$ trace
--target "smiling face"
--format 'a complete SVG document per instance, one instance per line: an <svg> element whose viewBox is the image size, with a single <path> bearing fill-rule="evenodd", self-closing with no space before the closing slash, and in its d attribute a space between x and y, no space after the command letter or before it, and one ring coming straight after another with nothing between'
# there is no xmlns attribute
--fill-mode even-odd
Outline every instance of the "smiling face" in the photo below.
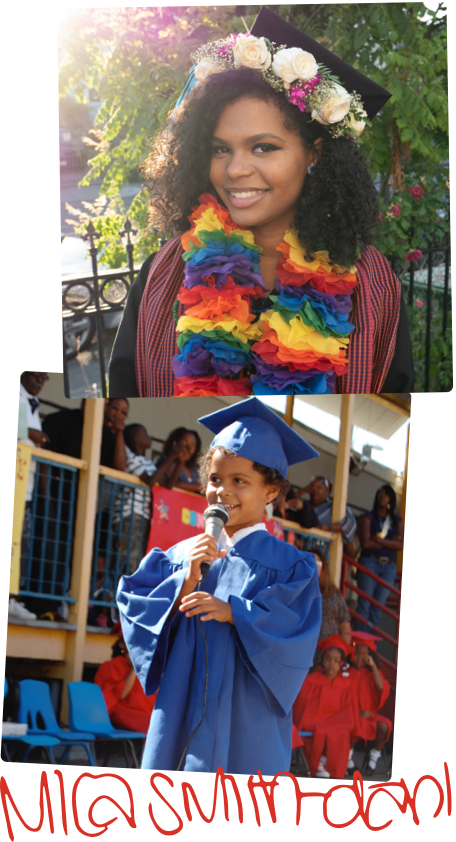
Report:
<svg viewBox="0 0 456 842"><path fill-rule="evenodd" d="M317 154L314 149L306 150L299 134L285 127L281 113L273 103L248 97L244 97L225 108L214 131L210 172L211 183L227 207L235 223L254 230L258 227L272 224L284 232L293 222L308 166L316 160Z"/></svg>
<svg viewBox="0 0 456 842"><path fill-rule="evenodd" d="M187 453L187 462L194 456L198 447L198 443L196 438L194 434L190 432L186 432L182 437L179 442L184 445L186 449Z"/></svg>
<svg viewBox="0 0 456 842"><path fill-rule="evenodd" d="M341 650L334 648L329 648L324 653L322 659L322 663L324 674L331 679L334 679L340 670L342 662L342 655Z"/></svg>
<svg viewBox="0 0 456 842"><path fill-rule="evenodd" d="M229 520L225 530L230 537L239 530L257 524L261 521L265 506L277 496L278 490L275 485L266 484L262 475L253 468L253 462L240 456L226 455L217 448L212 454L206 496L209 505L219 503L226 507L229 514Z"/></svg>
<svg viewBox="0 0 456 842"><path fill-rule="evenodd" d="M325 502L329 494L329 489L325 482L319 478L315 478L311 483L309 491L310 499L312 506L318 506Z"/></svg>
<svg viewBox="0 0 456 842"><path fill-rule="evenodd" d="M125 421L128 415L129 405L126 399L120 398L118 399L113 399L108 403L106 404L104 413L105 421L113 423L116 420L121 421Z"/></svg>

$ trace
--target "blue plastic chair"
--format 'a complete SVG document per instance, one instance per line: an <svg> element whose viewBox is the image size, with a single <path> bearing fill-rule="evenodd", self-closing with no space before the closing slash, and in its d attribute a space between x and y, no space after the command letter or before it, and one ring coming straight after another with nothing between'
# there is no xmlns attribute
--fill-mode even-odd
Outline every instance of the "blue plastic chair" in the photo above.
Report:
<svg viewBox="0 0 456 842"><path fill-rule="evenodd" d="M94 756L92 743L95 739L94 734L84 732L74 733L62 729L58 724L52 704L50 694L50 689L47 683L40 681L27 679L19 682L20 693L19 700L19 711L18 720L27 724L30 735L40 735L57 738L66 747L58 763L64 763L67 758L72 747L76 745L84 748L91 766L97 766Z"/></svg>
<svg viewBox="0 0 456 842"><path fill-rule="evenodd" d="M27 746L26 750L21 759L21 762L26 762L31 752L34 748L39 747L44 753L48 762L51 763L56 763L53 753L53 747L61 744L60 740L54 737L23 735L2 735L2 751L6 761L12 762L12 758L7 743L20 743ZM6 697L9 688L7 680L5 676L4 685L4 697Z"/></svg>
<svg viewBox="0 0 456 842"><path fill-rule="evenodd" d="M117 729L112 725L101 688L97 684L86 682L69 682L68 686L69 702L69 721L71 729L75 732L89 730L94 733L97 739L122 742L127 766L130 766L126 747L127 743L130 748L134 766L138 769L139 765L132 740L145 739L146 734L139 732ZM109 748L104 761L105 766L110 752Z"/></svg>

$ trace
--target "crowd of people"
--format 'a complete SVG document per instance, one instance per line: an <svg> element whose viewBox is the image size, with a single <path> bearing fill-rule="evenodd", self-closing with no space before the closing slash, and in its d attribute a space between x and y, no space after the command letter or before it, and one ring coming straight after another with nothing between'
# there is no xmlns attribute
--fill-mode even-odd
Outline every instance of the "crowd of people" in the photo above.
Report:
<svg viewBox="0 0 456 842"><path fill-rule="evenodd" d="M385 604L389 592L377 580L393 583L396 572L396 557L403 540L403 523L396 511L396 496L393 488L385 484L377 491L372 509L357 519L348 505L342 519L335 521L332 514L331 480L318 474L302 487L293 487L277 496L268 512L307 529L315 528L342 535L345 553L358 557L365 570L358 572L358 588L376 600L377 606L362 596L358 598L357 613L361 618L351 623L348 607L340 591L331 578L328 560L322 549L314 548L322 600L322 617L313 667L303 684L293 708L294 747L302 746L311 774L323 777L340 777L353 771L353 745L360 739L374 741L369 757L368 774L373 772L391 730L391 721L378 713L388 697L391 688L380 669L375 649L378 638L368 630L380 623L381 605ZM169 488L175 487L197 492L202 491L198 467L201 451L201 440L197 431L179 427L170 433L155 461L147 455L153 441L146 428L138 423L128 424L129 401L118 398L105 401L100 463L137 477L150 489L140 498L127 488L114 506L113 524L119 528L119 541L128 548L124 573L133 574L145 554L151 515L151 491L156 484ZM99 625L113 626L111 632L120 635L113 648L113 658L98 668L94 681L101 686L113 725L147 733L155 697L145 695L137 678L114 613L104 609L98 613ZM21 379L20 399L27 417L27 436L22 429L22 441L59 453L78 458L81 454L85 402L76 410L63 410L47 415L41 425L38 412L39 402L37 396L48 376L44 372L25 372ZM30 545L30 512L35 476L30 473L23 530L22 556L28 553ZM10 616L34 619L29 600L25 604L13 597L10 601ZM99 572L101 581L106 572L104 559ZM59 482L51 468L51 487ZM299 732L311 732L312 736L299 737ZM370 578L367 571L375 573L378 580Z"/></svg>

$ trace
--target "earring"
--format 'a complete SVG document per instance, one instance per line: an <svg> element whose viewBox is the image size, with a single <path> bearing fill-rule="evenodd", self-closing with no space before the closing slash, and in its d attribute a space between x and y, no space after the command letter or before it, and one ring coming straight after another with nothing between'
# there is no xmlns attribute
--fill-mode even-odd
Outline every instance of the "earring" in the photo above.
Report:
<svg viewBox="0 0 456 842"><path fill-rule="evenodd" d="M315 169L315 165L314 164L310 164L307 171L309 175L312 175Z"/></svg>

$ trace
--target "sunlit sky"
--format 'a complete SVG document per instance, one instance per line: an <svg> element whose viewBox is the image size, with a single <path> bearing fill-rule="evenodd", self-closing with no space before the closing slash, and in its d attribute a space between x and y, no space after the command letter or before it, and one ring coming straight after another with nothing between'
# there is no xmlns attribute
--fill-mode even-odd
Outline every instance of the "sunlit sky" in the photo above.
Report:
<svg viewBox="0 0 456 842"><path fill-rule="evenodd" d="M361 453L363 446L367 444L380 446L384 450L373 450L371 460L394 470L400 474L404 471L407 437L408 421L404 416L404 424L388 439L384 439L372 433L357 426L353 428L352 448L356 453ZM318 408L299 400L295 400L294 407L294 416L297 420L331 439L337 441L339 437L340 419ZM261 397L260 399L268 405L284 414L286 404L286 397Z"/></svg>

